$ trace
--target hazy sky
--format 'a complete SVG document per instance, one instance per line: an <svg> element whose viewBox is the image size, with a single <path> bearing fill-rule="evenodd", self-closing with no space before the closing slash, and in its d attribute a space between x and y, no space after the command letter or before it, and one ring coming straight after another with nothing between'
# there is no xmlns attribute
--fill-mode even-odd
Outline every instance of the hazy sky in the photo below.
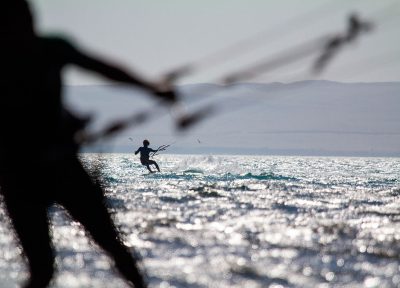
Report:
<svg viewBox="0 0 400 288"><path fill-rule="evenodd" d="M61 33L78 43L81 48L124 64L129 69L140 72L147 77L155 78L175 67L201 59L245 39L252 39L252 49L245 53L231 57L229 62L222 65L212 65L195 74L180 81L180 83L214 82L229 73L274 56L285 50L324 34L346 31L346 17L353 11L375 23L375 28L370 34L365 34L354 44L344 50L320 77L324 79L349 82L362 81L400 81L400 38L397 31L400 26L400 0L278 0L110 0L30 0L36 14L38 31L42 32ZM270 82L277 81L288 82L305 78L317 78L308 74L312 61L317 56L249 80L253 82ZM99 79L71 70L67 76L67 84L91 84L98 83ZM218 57L210 62L217 62Z"/></svg>

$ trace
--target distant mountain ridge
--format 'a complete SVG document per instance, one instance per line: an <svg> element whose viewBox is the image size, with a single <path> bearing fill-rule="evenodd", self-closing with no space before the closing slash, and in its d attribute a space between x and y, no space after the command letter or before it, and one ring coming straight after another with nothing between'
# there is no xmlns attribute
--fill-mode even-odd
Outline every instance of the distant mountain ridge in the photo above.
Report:
<svg viewBox="0 0 400 288"><path fill-rule="evenodd" d="M135 145L139 145L144 138L149 138L155 146L176 141L168 152L173 153L261 154L298 155L377 156L400 156L400 88L400 82L352 83L345 83L322 80L310 80L290 83L240 83L226 87L211 83L189 84L176 87L190 111L205 105L213 104L217 113L184 134L175 132L172 118L165 111L153 113L164 113L162 117L140 127L124 132L113 139L112 143L103 143L103 152L132 152L132 144L127 140L129 136L135 139ZM116 119L150 107L155 104L143 92L118 85L105 85L103 86L66 86L65 91L68 105L81 112L93 110L98 116L91 128L97 129L112 119ZM85 151L98 151L98 147L87 147Z"/></svg>

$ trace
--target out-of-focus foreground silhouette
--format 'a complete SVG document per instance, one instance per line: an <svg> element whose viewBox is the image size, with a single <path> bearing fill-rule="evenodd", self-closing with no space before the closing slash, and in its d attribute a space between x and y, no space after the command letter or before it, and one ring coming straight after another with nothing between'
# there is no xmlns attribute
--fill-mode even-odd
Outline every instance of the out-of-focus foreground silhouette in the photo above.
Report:
<svg viewBox="0 0 400 288"><path fill-rule="evenodd" d="M66 65L72 64L96 72L109 79L134 85L148 91L153 95L173 103L175 94L161 85L148 82L112 64L83 53L68 41L62 38L40 37L35 32L33 18L27 2L22 0L5 0L0 3L0 31L1 41L0 54L2 66L0 76L0 188L11 220L29 265L30 277L24 287L46 287L52 279L54 268L54 255L49 230L48 207L56 203L64 207L75 220L80 222L90 234L95 242L111 256L118 270L130 285L137 287L146 287L145 282L130 251L122 243L111 219L105 203L104 194L101 188L86 172L77 158L78 146L75 135L84 127L85 123L63 107L61 94L62 82L61 73Z"/></svg>

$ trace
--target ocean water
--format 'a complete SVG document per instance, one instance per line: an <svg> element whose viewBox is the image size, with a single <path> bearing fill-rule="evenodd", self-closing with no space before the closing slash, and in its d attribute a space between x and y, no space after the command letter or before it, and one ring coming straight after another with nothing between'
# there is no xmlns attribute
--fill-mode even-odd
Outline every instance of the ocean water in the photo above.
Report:
<svg viewBox="0 0 400 288"><path fill-rule="evenodd" d="M133 154L82 154L82 161L89 171L101 177L112 214L125 242L141 259L141 266L146 275L151 287L400 287L400 158L354 158L298 157L161 155L156 158L162 169L161 173L149 174ZM70 219L61 207L53 207L50 212L53 225L52 229L57 258L58 271L51 287L128 287L113 270L109 259L99 248L89 241L80 225ZM0 207L0 287L17 287L27 274L20 252L11 233L3 207Z"/></svg>

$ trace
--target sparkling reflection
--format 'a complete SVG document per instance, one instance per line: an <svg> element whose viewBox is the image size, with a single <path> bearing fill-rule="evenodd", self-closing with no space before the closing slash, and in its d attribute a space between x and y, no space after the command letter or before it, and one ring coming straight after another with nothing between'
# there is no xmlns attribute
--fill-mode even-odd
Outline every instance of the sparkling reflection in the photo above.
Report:
<svg viewBox="0 0 400 288"><path fill-rule="evenodd" d="M82 159L88 169L94 171L99 164L109 206L119 229L124 234L124 242L142 258L142 265L147 274L151 287L365 287L395 287L400 285L399 271L400 239L400 160L387 158L244 157L240 156L161 156L157 159L163 170L160 174L147 175L134 156L122 154L99 155L95 154L83 154ZM53 287L128 287L114 272L110 259L91 242L79 224L72 221L62 208L56 206L51 211L53 235L59 270ZM0 212L0 287L15 287L26 277L26 270L7 221L7 217L2 206Z"/></svg>

